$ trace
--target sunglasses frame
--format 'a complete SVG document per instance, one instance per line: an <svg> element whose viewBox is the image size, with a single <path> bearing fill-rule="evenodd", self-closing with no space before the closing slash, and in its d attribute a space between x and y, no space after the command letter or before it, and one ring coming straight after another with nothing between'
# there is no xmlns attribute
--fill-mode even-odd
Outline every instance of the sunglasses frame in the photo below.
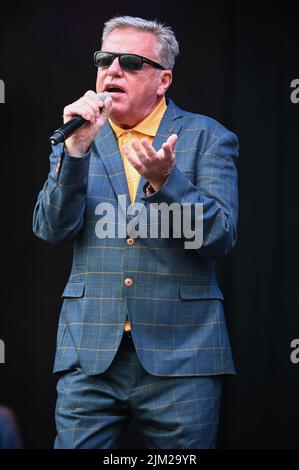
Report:
<svg viewBox="0 0 299 470"><path fill-rule="evenodd" d="M119 61L120 67L123 69L131 71L141 70L142 67L144 63L145 63L153 67L158 69L165 70L163 66L156 62L143 56L137 54L125 53L116 53L107 51L103 51L99 50L101 51L95 51L94 54L94 63L96 67L101 68L107 68L111 66L111 65L114 61L116 57L120 58L123 56L132 56L137 57L142 60L141 67L137 69L133 69L127 68L122 66L120 59ZM112 60L111 64L106 66L101 66L97 65L96 61L96 57L98 53L104 53L109 54L113 57Z"/></svg>

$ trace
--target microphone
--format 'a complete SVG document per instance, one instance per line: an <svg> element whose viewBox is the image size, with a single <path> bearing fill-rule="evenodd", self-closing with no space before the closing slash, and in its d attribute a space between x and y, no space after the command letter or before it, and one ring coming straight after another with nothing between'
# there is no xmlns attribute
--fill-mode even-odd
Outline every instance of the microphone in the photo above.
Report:
<svg viewBox="0 0 299 470"><path fill-rule="evenodd" d="M54 131L49 140L52 145L56 145L63 142L68 138L78 129L88 122L88 121L80 116L75 116L66 123L59 128ZM108 94L104 93L97 93L98 97L103 101L107 100ZM102 112L103 107L100 107L100 112Z"/></svg>

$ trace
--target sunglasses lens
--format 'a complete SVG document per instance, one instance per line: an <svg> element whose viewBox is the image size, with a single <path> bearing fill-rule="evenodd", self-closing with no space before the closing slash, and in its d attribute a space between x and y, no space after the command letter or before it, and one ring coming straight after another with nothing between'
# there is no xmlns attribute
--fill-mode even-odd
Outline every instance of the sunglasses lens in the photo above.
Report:
<svg viewBox="0 0 299 470"><path fill-rule="evenodd" d="M143 62L141 57L136 56L128 54L125 54L121 56L120 55L119 60L120 64L123 68L134 71L139 70L142 68Z"/></svg>
<svg viewBox="0 0 299 470"><path fill-rule="evenodd" d="M111 66L115 58L118 57L120 65L122 68L133 71L140 70L143 65L143 61L141 57L130 54L122 54L118 55L112 53L99 51L95 55L95 66L104 68Z"/></svg>
<svg viewBox="0 0 299 470"><path fill-rule="evenodd" d="M109 67L112 63L114 59L114 55L109 53L102 52L98 52L95 56L95 62L96 66L101 67Z"/></svg>

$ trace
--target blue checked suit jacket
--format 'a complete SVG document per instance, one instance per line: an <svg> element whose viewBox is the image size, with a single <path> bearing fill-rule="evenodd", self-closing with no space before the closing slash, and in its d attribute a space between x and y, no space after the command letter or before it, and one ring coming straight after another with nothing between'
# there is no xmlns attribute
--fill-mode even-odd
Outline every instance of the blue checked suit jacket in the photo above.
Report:
<svg viewBox="0 0 299 470"><path fill-rule="evenodd" d="M100 218L96 209L99 203L111 203L117 215L117 196L125 195L127 208L130 202L125 172L117 143L109 122L100 130L89 152L81 158L69 157L61 144L54 147L50 159L50 174L39 195L34 212L33 229L36 236L53 243L74 242L74 253L71 273L62 295L63 301L58 330L54 372L67 370L79 364L84 372L89 375L101 373L109 367L120 344L127 313L129 318L137 354L144 368L153 375L174 376L228 374L235 372L222 304L223 297L216 280L214 265L216 260L230 251L235 244L238 206L236 161L238 154L238 138L215 120L204 116L183 111L168 99L168 105L153 144L157 151L172 133L178 134L175 168L161 189L150 196L144 195L145 179L141 177L135 201L143 203L143 210L148 211L152 202L203 204L203 246L198 249L185 249L184 238L136 238L136 244L129 246L124 238L98 238L95 228ZM132 287L124 284L126 277L134 280ZM126 223L134 217L127 214Z"/></svg>

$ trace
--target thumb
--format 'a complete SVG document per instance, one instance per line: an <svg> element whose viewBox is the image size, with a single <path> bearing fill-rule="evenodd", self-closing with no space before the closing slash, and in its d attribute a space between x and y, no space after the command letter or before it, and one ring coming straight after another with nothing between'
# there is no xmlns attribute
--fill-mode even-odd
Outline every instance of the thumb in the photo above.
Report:
<svg viewBox="0 0 299 470"><path fill-rule="evenodd" d="M169 145L172 152L174 151L175 146L178 136L175 134L173 134L168 138L166 143Z"/></svg>
<svg viewBox="0 0 299 470"><path fill-rule="evenodd" d="M106 100L103 103L103 107L100 116L98 117L96 122L99 128L103 127L107 120L110 114L112 107L112 100L111 96L108 96Z"/></svg>

